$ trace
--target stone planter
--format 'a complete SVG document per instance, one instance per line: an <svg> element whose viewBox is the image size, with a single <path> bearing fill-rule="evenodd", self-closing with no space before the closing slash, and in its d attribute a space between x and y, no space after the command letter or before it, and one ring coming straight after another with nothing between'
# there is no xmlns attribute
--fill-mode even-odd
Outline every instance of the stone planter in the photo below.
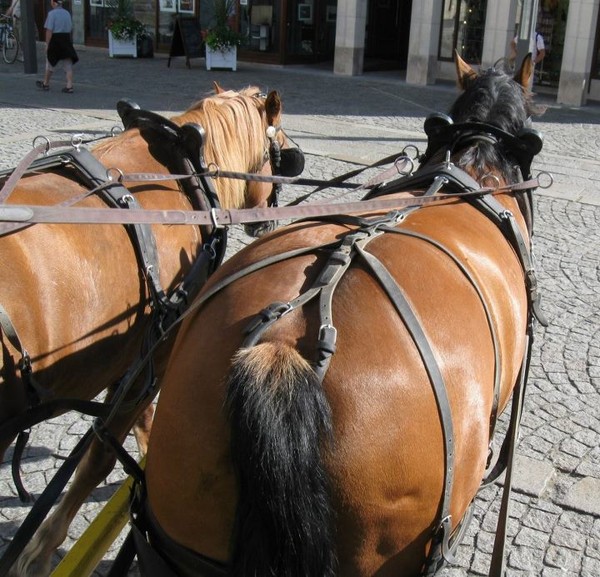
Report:
<svg viewBox="0 0 600 577"><path fill-rule="evenodd" d="M209 70L213 68L228 68L234 71L237 69L237 46L233 46L227 50L214 50L207 46L206 47L206 69Z"/></svg>
<svg viewBox="0 0 600 577"><path fill-rule="evenodd" d="M108 31L109 39L109 56L112 57L122 57L121 56L137 58L137 35L130 39L125 39L125 40L114 38L111 31Z"/></svg>

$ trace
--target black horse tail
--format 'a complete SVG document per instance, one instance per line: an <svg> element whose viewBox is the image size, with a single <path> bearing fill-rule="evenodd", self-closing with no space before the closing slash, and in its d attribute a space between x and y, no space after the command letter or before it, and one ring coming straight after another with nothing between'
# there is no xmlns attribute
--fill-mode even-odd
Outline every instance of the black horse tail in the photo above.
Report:
<svg viewBox="0 0 600 577"><path fill-rule="evenodd" d="M319 452L332 438L332 426L330 409L319 379L310 365L293 347L270 342L239 350L234 358L227 384L227 401L232 429L232 457L239 485L239 497L233 536L230 575L234 577L331 577L335 575L336 561L333 533L333 515L326 472Z"/></svg>

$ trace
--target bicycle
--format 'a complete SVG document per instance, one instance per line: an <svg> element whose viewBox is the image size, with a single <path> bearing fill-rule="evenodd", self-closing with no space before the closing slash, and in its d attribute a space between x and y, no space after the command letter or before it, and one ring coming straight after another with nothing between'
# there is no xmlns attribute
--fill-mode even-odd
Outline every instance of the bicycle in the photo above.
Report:
<svg viewBox="0 0 600 577"><path fill-rule="evenodd" d="M20 48L20 44L16 30L13 24L13 20L12 16L0 15L0 45L2 49L3 60L10 65L16 61Z"/></svg>

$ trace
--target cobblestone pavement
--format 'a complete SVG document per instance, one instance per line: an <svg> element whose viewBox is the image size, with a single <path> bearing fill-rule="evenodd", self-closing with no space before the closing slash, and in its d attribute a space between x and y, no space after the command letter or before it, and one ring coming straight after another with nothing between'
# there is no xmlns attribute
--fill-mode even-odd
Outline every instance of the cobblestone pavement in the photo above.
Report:
<svg viewBox="0 0 600 577"><path fill-rule="evenodd" d="M600 288L599 250L600 246L600 108L594 106L572 109L558 107L544 94L539 99L549 106L545 114L533 122L545 135L544 150L535 161L534 170L548 170L555 176L555 185L536 194L536 250L544 310L551 322L546 329L538 325L517 461L515 487L508 534L507 576L594 577L600 575ZM82 47L75 73L75 95L60 94L61 72L57 73L50 93L35 92L33 76L23 74L22 67L0 64L0 169L12 167L27 151L37 134L59 139L72 133L99 134L119 123L113 105L124 95L147 108L169 114L179 112L211 89L213 79L225 87L240 88L249 84L281 90L285 110L284 127L308 154L305 175L324 179L401 150L408 143L424 146L423 120L429 112L446 110L455 95L453 86L414 87L391 75L371 74L355 78L340 78L323 69L265 67L240 63L237 72L205 72L202 60L194 60L189 70L179 58L168 67L165 57L148 60L108 59L106 52ZM22 466L26 486L38 495L89 424L88 419L68 414L35 427ZM474 519L458 552L457 564L440 572L443 577L485 576L490 560L501 487L499 483L482 490L475 503ZM30 509L19 503L10 476L10 450L0 468L0 554ZM84 504L55 560L63 557L125 477L118 467ZM231 254L251 240L235 229L227 253ZM95 571L97 576L105 575L118 548L118 540ZM284 202L307 190L286 187ZM338 194L328 191L314 197L322 199ZM135 454L134 442L128 438L126 448Z"/></svg>

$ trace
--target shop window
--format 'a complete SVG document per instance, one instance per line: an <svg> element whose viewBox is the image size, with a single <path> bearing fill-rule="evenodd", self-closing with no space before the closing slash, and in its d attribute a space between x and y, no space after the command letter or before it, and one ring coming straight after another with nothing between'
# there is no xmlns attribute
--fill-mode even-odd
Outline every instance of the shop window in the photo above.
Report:
<svg viewBox="0 0 600 577"><path fill-rule="evenodd" d="M244 39L243 42L243 49L258 52L277 52L279 48L279 31L280 3L272 0L240 0L240 30Z"/></svg>
<svg viewBox="0 0 600 577"><path fill-rule="evenodd" d="M487 2L478 0L444 0L441 23L439 51L438 56L440 60L453 60L455 48L463 59L471 63L480 63L482 54Z"/></svg>
<svg viewBox="0 0 600 577"><path fill-rule="evenodd" d="M594 51L591 72L590 77L596 79L600 79L600 11L599 11L597 24L596 27L596 35Z"/></svg>

